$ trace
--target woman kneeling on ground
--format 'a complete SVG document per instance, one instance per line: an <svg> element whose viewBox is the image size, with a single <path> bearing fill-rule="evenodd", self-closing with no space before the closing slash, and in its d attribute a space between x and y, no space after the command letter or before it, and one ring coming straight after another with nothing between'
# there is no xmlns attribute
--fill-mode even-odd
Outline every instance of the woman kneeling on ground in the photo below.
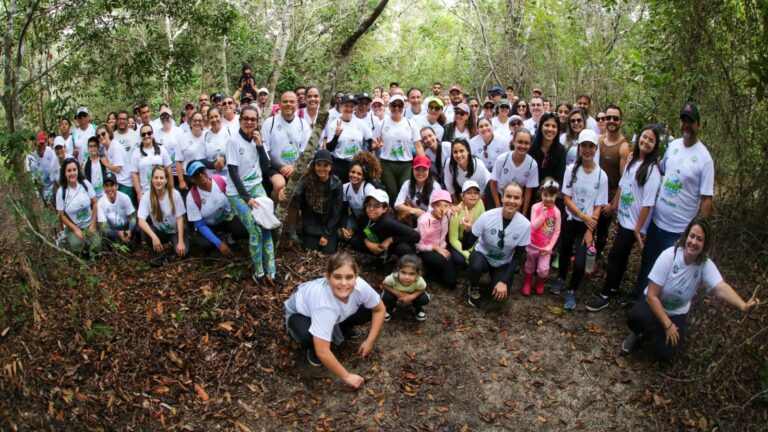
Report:
<svg viewBox="0 0 768 432"><path fill-rule="evenodd" d="M341 364L331 350L331 343L338 346L348 337L353 338L358 336L354 326L372 322L368 336L362 343L357 352L362 358L369 355L380 332L385 316L385 307L376 291L365 281L359 277L357 264L349 254L341 252L330 257L325 277L303 283L285 303L286 325L289 333L301 346L306 352L308 362L313 366L324 365L347 384L357 389L365 382L361 376L351 373Z"/></svg>
<svg viewBox="0 0 768 432"><path fill-rule="evenodd" d="M152 250L153 255L150 264L154 266L161 266L166 263L166 254L164 243L171 241L178 256L183 257L188 253L188 242L185 230L185 218L186 210L180 193L174 189L168 179L167 169L160 165L155 165L151 172L151 187L148 192L142 196L138 209L138 223L143 233L144 239ZM151 226L146 220L151 217Z"/></svg>
<svg viewBox="0 0 768 432"><path fill-rule="evenodd" d="M645 291L646 297L635 304L630 311L628 318L628 325L631 331L621 345L621 354L629 354L638 340L644 337L649 337L653 354L660 360L667 362L672 360L682 345L691 300L700 285L704 285L709 293L713 293L722 300L744 312L749 312L760 303L755 294L746 303L733 288L723 280L715 264L708 257L713 236L708 222L702 218L696 218L689 224L682 237L671 247L661 253L649 275L649 283Z"/></svg>

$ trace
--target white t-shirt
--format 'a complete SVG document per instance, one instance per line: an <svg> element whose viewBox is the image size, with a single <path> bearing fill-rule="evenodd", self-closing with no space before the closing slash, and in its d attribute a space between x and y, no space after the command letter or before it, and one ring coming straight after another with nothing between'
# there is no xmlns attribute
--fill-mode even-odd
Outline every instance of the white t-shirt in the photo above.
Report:
<svg viewBox="0 0 768 432"><path fill-rule="evenodd" d="M88 139L93 136L95 136L96 126L90 123L84 131L79 126L75 126L74 130L71 132L74 137L74 145L77 150L78 148L78 155L77 159L79 164L83 166L85 161L89 158L90 154L88 148Z"/></svg>
<svg viewBox="0 0 768 432"><path fill-rule="evenodd" d="M478 217L472 227L472 233L479 239L474 249L483 254L493 267L499 267L512 261L514 253L516 247L530 245L530 222L520 212L516 212L509 224L504 229L503 225L502 208L495 208L487 211ZM501 243L503 235L503 245Z"/></svg>
<svg viewBox="0 0 768 432"><path fill-rule="evenodd" d="M509 151L500 155L495 161L491 175L491 179L497 182L497 189L500 195L506 186L513 181L515 181L525 188L535 188L539 186L538 175L538 166L535 160L529 154L525 154L523 162L518 166L515 165L513 158L513 151Z"/></svg>
<svg viewBox="0 0 768 432"><path fill-rule="evenodd" d="M88 180L90 181L95 193L96 197L99 198L103 197L104 191L103 178L100 158L95 160L91 160L91 176Z"/></svg>
<svg viewBox="0 0 768 432"><path fill-rule="evenodd" d="M378 120L373 114L371 110L363 117L358 117L356 113L352 116L365 124L367 128L371 131L371 137L378 121Z"/></svg>
<svg viewBox="0 0 768 432"><path fill-rule="evenodd" d="M538 122L537 122L532 118L530 118L523 121L523 127L529 130L533 136L536 132L538 127Z"/></svg>
<svg viewBox="0 0 768 432"><path fill-rule="evenodd" d="M51 163L49 167L50 178L55 182L58 182L60 178L61 164L58 158L54 158ZM73 158L72 154L66 153L62 160L65 160L69 158Z"/></svg>
<svg viewBox="0 0 768 432"><path fill-rule="evenodd" d="M636 174L643 161L638 161L630 166L628 164L619 182L621 193L619 200L617 214L618 223L625 229L634 230L638 220L642 207L654 207L661 178L658 168L655 164L650 166L647 175L645 185L641 187L636 180ZM650 214L640 232L645 233L651 220Z"/></svg>
<svg viewBox="0 0 768 432"><path fill-rule="evenodd" d="M151 183L151 174L153 166L158 165L166 167L171 166L171 160L164 146L159 146L160 154L155 154L154 148L144 149L145 155L142 155L142 148L138 148L133 151L130 164L132 173L138 173L141 190L143 193L148 191Z"/></svg>
<svg viewBox="0 0 768 432"><path fill-rule="evenodd" d="M161 129L154 132L154 138L157 143L166 150L171 161L172 171L173 175L178 175L175 164L176 158L180 143L180 139L183 133L179 127L172 127L167 133Z"/></svg>
<svg viewBox="0 0 768 432"><path fill-rule="evenodd" d="M456 168L457 172L455 176L460 188L464 183L467 180L475 180L478 184L480 188L481 194L484 193L487 183L491 176L482 161L478 157L473 157L475 169L473 175L468 178L467 173L457 164ZM450 159L447 159L445 164L443 173L444 177L444 183L448 192L452 194L460 194L461 190L455 190L453 183L454 175L451 171L450 166Z"/></svg>
<svg viewBox="0 0 768 432"><path fill-rule="evenodd" d="M65 185L60 188L56 194L56 207L57 211L63 211L78 228L85 229L89 227L92 221L93 216L92 205L92 200L96 196L91 183L84 179L85 188L78 182L74 189ZM63 190L66 190L66 196L62 197Z"/></svg>
<svg viewBox="0 0 768 432"><path fill-rule="evenodd" d="M382 137L383 143L380 155L380 159L391 161L411 161L413 158L413 153L415 149L415 143L420 140L420 136L418 128L415 124L403 117L398 123L386 117L374 134L375 138Z"/></svg>
<svg viewBox="0 0 768 432"><path fill-rule="evenodd" d="M495 136L500 136L507 140L508 143L511 138L511 131L508 124L509 119L505 122L502 123L498 118L499 117L494 117L491 122L493 131Z"/></svg>
<svg viewBox="0 0 768 432"><path fill-rule="evenodd" d="M404 117L408 119L412 119L419 116L424 116L426 115L428 111L427 107L423 104L422 103L421 108L418 113L414 113L410 104L407 104L404 110Z"/></svg>
<svg viewBox="0 0 768 432"><path fill-rule="evenodd" d="M121 134L117 129L114 133L112 143L120 145L124 150L125 154L130 155L134 149L138 148L141 144L141 140L139 132L135 130L130 129L126 129L126 134ZM154 134L157 135L159 131L154 131ZM158 136L155 136L156 141Z"/></svg>
<svg viewBox="0 0 768 432"><path fill-rule="evenodd" d="M353 115L349 122L344 121L341 117L337 118L334 122L327 122L324 133L328 142L334 138L337 122L341 121L341 127L343 130L339 137L335 148L332 153L335 158L341 159L350 160L359 152L365 150L365 141L372 138L372 131L364 122Z"/></svg>
<svg viewBox="0 0 768 432"><path fill-rule="evenodd" d="M214 163L219 156L223 156L226 161L227 147L227 143L232 134L229 128L222 127L218 133L216 133L211 130L207 131L204 135L203 144L204 155L205 159ZM223 169L219 171L211 169L207 169L208 175L215 174L220 175L226 179L228 176L228 172L225 161L225 165Z"/></svg>
<svg viewBox="0 0 768 432"><path fill-rule="evenodd" d="M590 129L596 133L599 137L602 134L600 130L596 120L592 117L591 116L587 118L587 120L586 125L588 129Z"/></svg>
<svg viewBox="0 0 768 432"><path fill-rule="evenodd" d="M171 207L167 194L158 201L163 215L163 219L159 221L154 220L151 216L151 210L150 193L145 193L139 203L138 213L137 211L138 218L146 220L150 217L153 226L159 231L169 235L177 233L177 223L176 218L183 216L186 211L181 194L175 189L173 189L173 201L175 208L175 214L171 212Z"/></svg>
<svg viewBox="0 0 768 432"><path fill-rule="evenodd" d="M51 177L52 172L50 168L53 162L57 160L55 153L50 147L45 147L43 157L39 156L36 150L27 156L27 167L34 180L36 180L40 182L42 186L44 195L48 195L53 189L55 179Z"/></svg>
<svg viewBox="0 0 768 432"><path fill-rule="evenodd" d="M600 206L608 204L608 181L607 176L603 170L596 165L589 175L584 171L583 167L579 167L575 181L569 187L575 166L574 164L566 168L562 189L563 194L570 196L573 202L579 210L591 216L595 206ZM578 216L571 213L570 209L566 205L566 211L568 215L568 220L579 220Z"/></svg>
<svg viewBox="0 0 768 432"><path fill-rule="evenodd" d="M446 162L451 156L451 143L446 141L438 143L441 147L441 160L438 162L436 159L437 155L431 150L433 149L425 147L425 155L430 158L431 164L431 168L433 172L437 172L436 166L438 165L444 166Z"/></svg>
<svg viewBox="0 0 768 432"><path fill-rule="evenodd" d="M232 121L228 120L222 114L221 121L223 126L230 130L230 134L234 134L238 133L240 128L239 119L239 115L235 114Z"/></svg>
<svg viewBox="0 0 768 432"><path fill-rule="evenodd" d="M509 140L509 136L504 137L499 135L494 132L491 142L486 146L482 136L478 135L473 138L469 141L470 149L473 156L479 158L483 161L485 168L490 172L493 168L494 163L500 155L510 150Z"/></svg>
<svg viewBox="0 0 768 432"><path fill-rule="evenodd" d="M674 233L682 233L688 224L697 214L701 196L714 196L714 163L707 149L700 141L687 149L683 143L683 139L679 138L670 144L660 164L664 173L653 216L654 223L663 230Z"/></svg>
<svg viewBox="0 0 768 432"><path fill-rule="evenodd" d="M205 136L205 132L198 137L195 137L192 133L182 134L179 138L176 154L176 161L181 162L184 170L186 170L187 165L193 161L205 158L204 157L204 145L203 140Z"/></svg>
<svg viewBox="0 0 768 432"><path fill-rule="evenodd" d="M305 119L301 119L297 113L289 123L279 112L267 120L262 124L261 133L263 144L269 155L270 159L275 166L279 167L295 164L310 138L312 129Z"/></svg>
<svg viewBox="0 0 768 432"><path fill-rule="evenodd" d="M430 127L434 131L438 141L442 141L444 133L444 127L437 122L431 123L426 115L422 116L416 116L411 119L411 121L416 127L420 133L421 129L425 127Z"/></svg>
<svg viewBox="0 0 768 432"><path fill-rule="evenodd" d="M355 287L345 304L334 296L330 286L325 278L317 279L303 283L297 289L285 303L286 321L292 315L297 313L311 318L311 325L308 332L315 337L330 342L339 343L344 340L338 325L354 314L362 306L368 309L374 309L382 299L366 281L357 276Z"/></svg>
<svg viewBox="0 0 768 432"><path fill-rule="evenodd" d="M702 264L693 263L689 265L685 263L683 247L676 250L674 246L663 251L656 261L649 275L649 280L662 287L659 298L667 314L672 316L685 314L689 311L691 300L699 286L704 285L708 292L715 288L723 279L715 264L709 258ZM647 296L647 286L644 292Z"/></svg>
<svg viewBox="0 0 768 432"><path fill-rule="evenodd" d="M198 187L197 189L200 197L201 207L198 207L191 192L187 194L186 198L187 216L189 222L194 222L202 219L207 226L215 226L225 221L232 211L228 200L225 194L219 187L215 180L211 179L212 187L210 193Z"/></svg>
<svg viewBox="0 0 768 432"><path fill-rule="evenodd" d="M119 184L129 187L133 187L129 165L127 166L129 161L124 149L122 146L112 141L108 150L106 150L105 155L110 164L116 167L120 167L121 169L119 173L114 173Z"/></svg>
<svg viewBox="0 0 768 432"><path fill-rule="evenodd" d="M247 141L238 133L230 137L227 142L227 164L237 166L238 170L238 175L246 190L250 191L255 187L262 182L262 173L259 161L259 155L255 145L252 140ZM226 196L237 196L238 194L236 187L228 175L226 178Z"/></svg>
<svg viewBox="0 0 768 432"><path fill-rule="evenodd" d="M70 155L74 153L74 136L70 133L69 137L65 139L64 137L60 136L56 136L54 140L54 148L59 144L64 144L66 149L66 153Z"/></svg>
<svg viewBox="0 0 768 432"><path fill-rule="evenodd" d="M360 218L363 213L363 206L366 194L375 189L375 185L364 181L364 183L356 193L350 182L343 184L343 201L348 203L349 208L351 209L356 218Z"/></svg>
<svg viewBox="0 0 768 432"><path fill-rule="evenodd" d="M406 199L410 198L412 199L414 197L409 196L409 192L410 184L411 180L409 179L402 185L400 189L394 204L396 206L405 203ZM423 210L427 211L427 209L431 208L430 204L432 195L437 191L442 189L438 182L433 181L432 188L432 192L426 201L418 202L413 203L420 206ZM417 193L419 190L417 187Z"/></svg>
<svg viewBox="0 0 768 432"><path fill-rule="evenodd" d="M97 207L97 222L102 223L106 222L112 230L126 230L129 224L129 216L136 212L129 196L122 192L117 191L114 203L110 202L106 194L99 199Z"/></svg>

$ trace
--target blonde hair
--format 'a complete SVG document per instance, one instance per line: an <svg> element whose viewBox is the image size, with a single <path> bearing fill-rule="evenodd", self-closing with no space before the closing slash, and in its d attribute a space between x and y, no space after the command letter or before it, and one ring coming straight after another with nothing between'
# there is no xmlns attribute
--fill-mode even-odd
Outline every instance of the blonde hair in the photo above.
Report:
<svg viewBox="0 0 768 432"><path fill-rule="evenodd" d="M163 214L159 202L160 198L155 190L154 185L151 185L149 193L150 195L151 212L150 213L154 221L158 222L163 220ZM171 213L175 215L175 206L173 198L173 190L169 181L165 168L160 165L156 165L152 168L151 175L153 179L155 171L160 170L166 178L166 192L170 205Z"/></svg>

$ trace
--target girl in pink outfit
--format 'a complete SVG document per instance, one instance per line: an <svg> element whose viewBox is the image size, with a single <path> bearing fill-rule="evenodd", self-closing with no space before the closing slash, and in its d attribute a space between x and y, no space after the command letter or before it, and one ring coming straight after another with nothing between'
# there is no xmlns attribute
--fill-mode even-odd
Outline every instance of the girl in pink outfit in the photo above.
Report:
<svg viewBox="0 0 768 432"><path fill-rule="evenodd" d="M535 289L536 295L542 295L544 291L544 285L549 273L551 253L559 237L561 224L561 214L555 203L561 186L551 177L546 177L540 188L541 201L532 206L531 215L531 243L526 247L527 257L525 265L525 278L522 290L522 295L531 296L531 287L534 270L538 275Z"/></svg>
<svg viewBox="0 0 768 432"><path fill-rule="evenodd" d="M430 201L431 211L423 214L418 218L416 230L420 233L421 239L416 245L418 253L425 265L428 273L432 273L443 283L446 288L453 289L457 281L457 272L451 261L451 255L447 248L446 238L449 226L451 202L451 196L446 190L437 190L432 193Z"/></svg>

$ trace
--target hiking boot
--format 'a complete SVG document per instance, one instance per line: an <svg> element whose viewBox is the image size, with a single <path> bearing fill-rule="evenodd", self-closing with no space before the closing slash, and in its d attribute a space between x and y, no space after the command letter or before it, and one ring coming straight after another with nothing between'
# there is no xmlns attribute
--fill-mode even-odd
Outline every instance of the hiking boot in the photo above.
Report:
<svg viewBox="0 0 768 432"><path fill-rule="evenodd" d="M591 312L596 312L601 310L609 306L610 302L609 298L599 293L591 302L586 305L586 309Z"/></svg>
<svg viewBox="0 0 768 432"><path fill-rule="evenodd" d="M320 360L317 356L314 349L312 348L308 348L306 354L307 360L311 366L317 367L322 366L322 364Z"/></svg>
<svg viewBox="0 0 768 432"><path fill-rule="evenodd" d="M618 303L621 306L626 306L631 305L638 301L638 300L637 296L633 293L629 293L624 295L619 298Z"/></svg>
<svg viewBox="0 0 768 432"><path fill-rule="evenodd" d="M562 290L564 286L565 282L563 279L559 278L550 286L549 290L551 294L558 295Z"/></svg>
<svg viewBox="0 0 768 432"><path fill-rule="evenodd" d="M417 307L415 310L415 314L414 315L416 320L419 321L424 321L427 319L427 315L425 311L421 307Z"/></svg>
<svg viewBox="0 0 768 432"><path fill-rule="evenodd" d="M619 354L623 356L629 354L633 351L634 347L639 339L639 336L635 332L631 331L621 344L621 348Z"/></svg>
<svg viewBox="0 0 768 432"><path fill-rule="evenodd" d="M576 299L575 292L572 290L568 290L566 294L566 298L564 306L564 308L568 310L572 310L576 308Z"/></svg>
<svg viewBox="0 0 768 432"><path fill-rule="evenodd" d="M524 279L524 283L522 287L521 292L522 295L527 297L531 295L531 285L533 274L531 273L526 273Z"/></svg>
<svg viewBox="0 0 768 432"><path fill-rule="evenodd" d="M536 295L543 295L545 291L545 279L539 278L537 278L537 281L535 287L535 291Z"/></svg>
<svg viewBox="0 0 768 432"><path fill-rule="evenodd" d="M479 307L480 303L481 294L480 293L480 288L478 287L469 287L468 292L468 304L474 307Z"/></svg>

